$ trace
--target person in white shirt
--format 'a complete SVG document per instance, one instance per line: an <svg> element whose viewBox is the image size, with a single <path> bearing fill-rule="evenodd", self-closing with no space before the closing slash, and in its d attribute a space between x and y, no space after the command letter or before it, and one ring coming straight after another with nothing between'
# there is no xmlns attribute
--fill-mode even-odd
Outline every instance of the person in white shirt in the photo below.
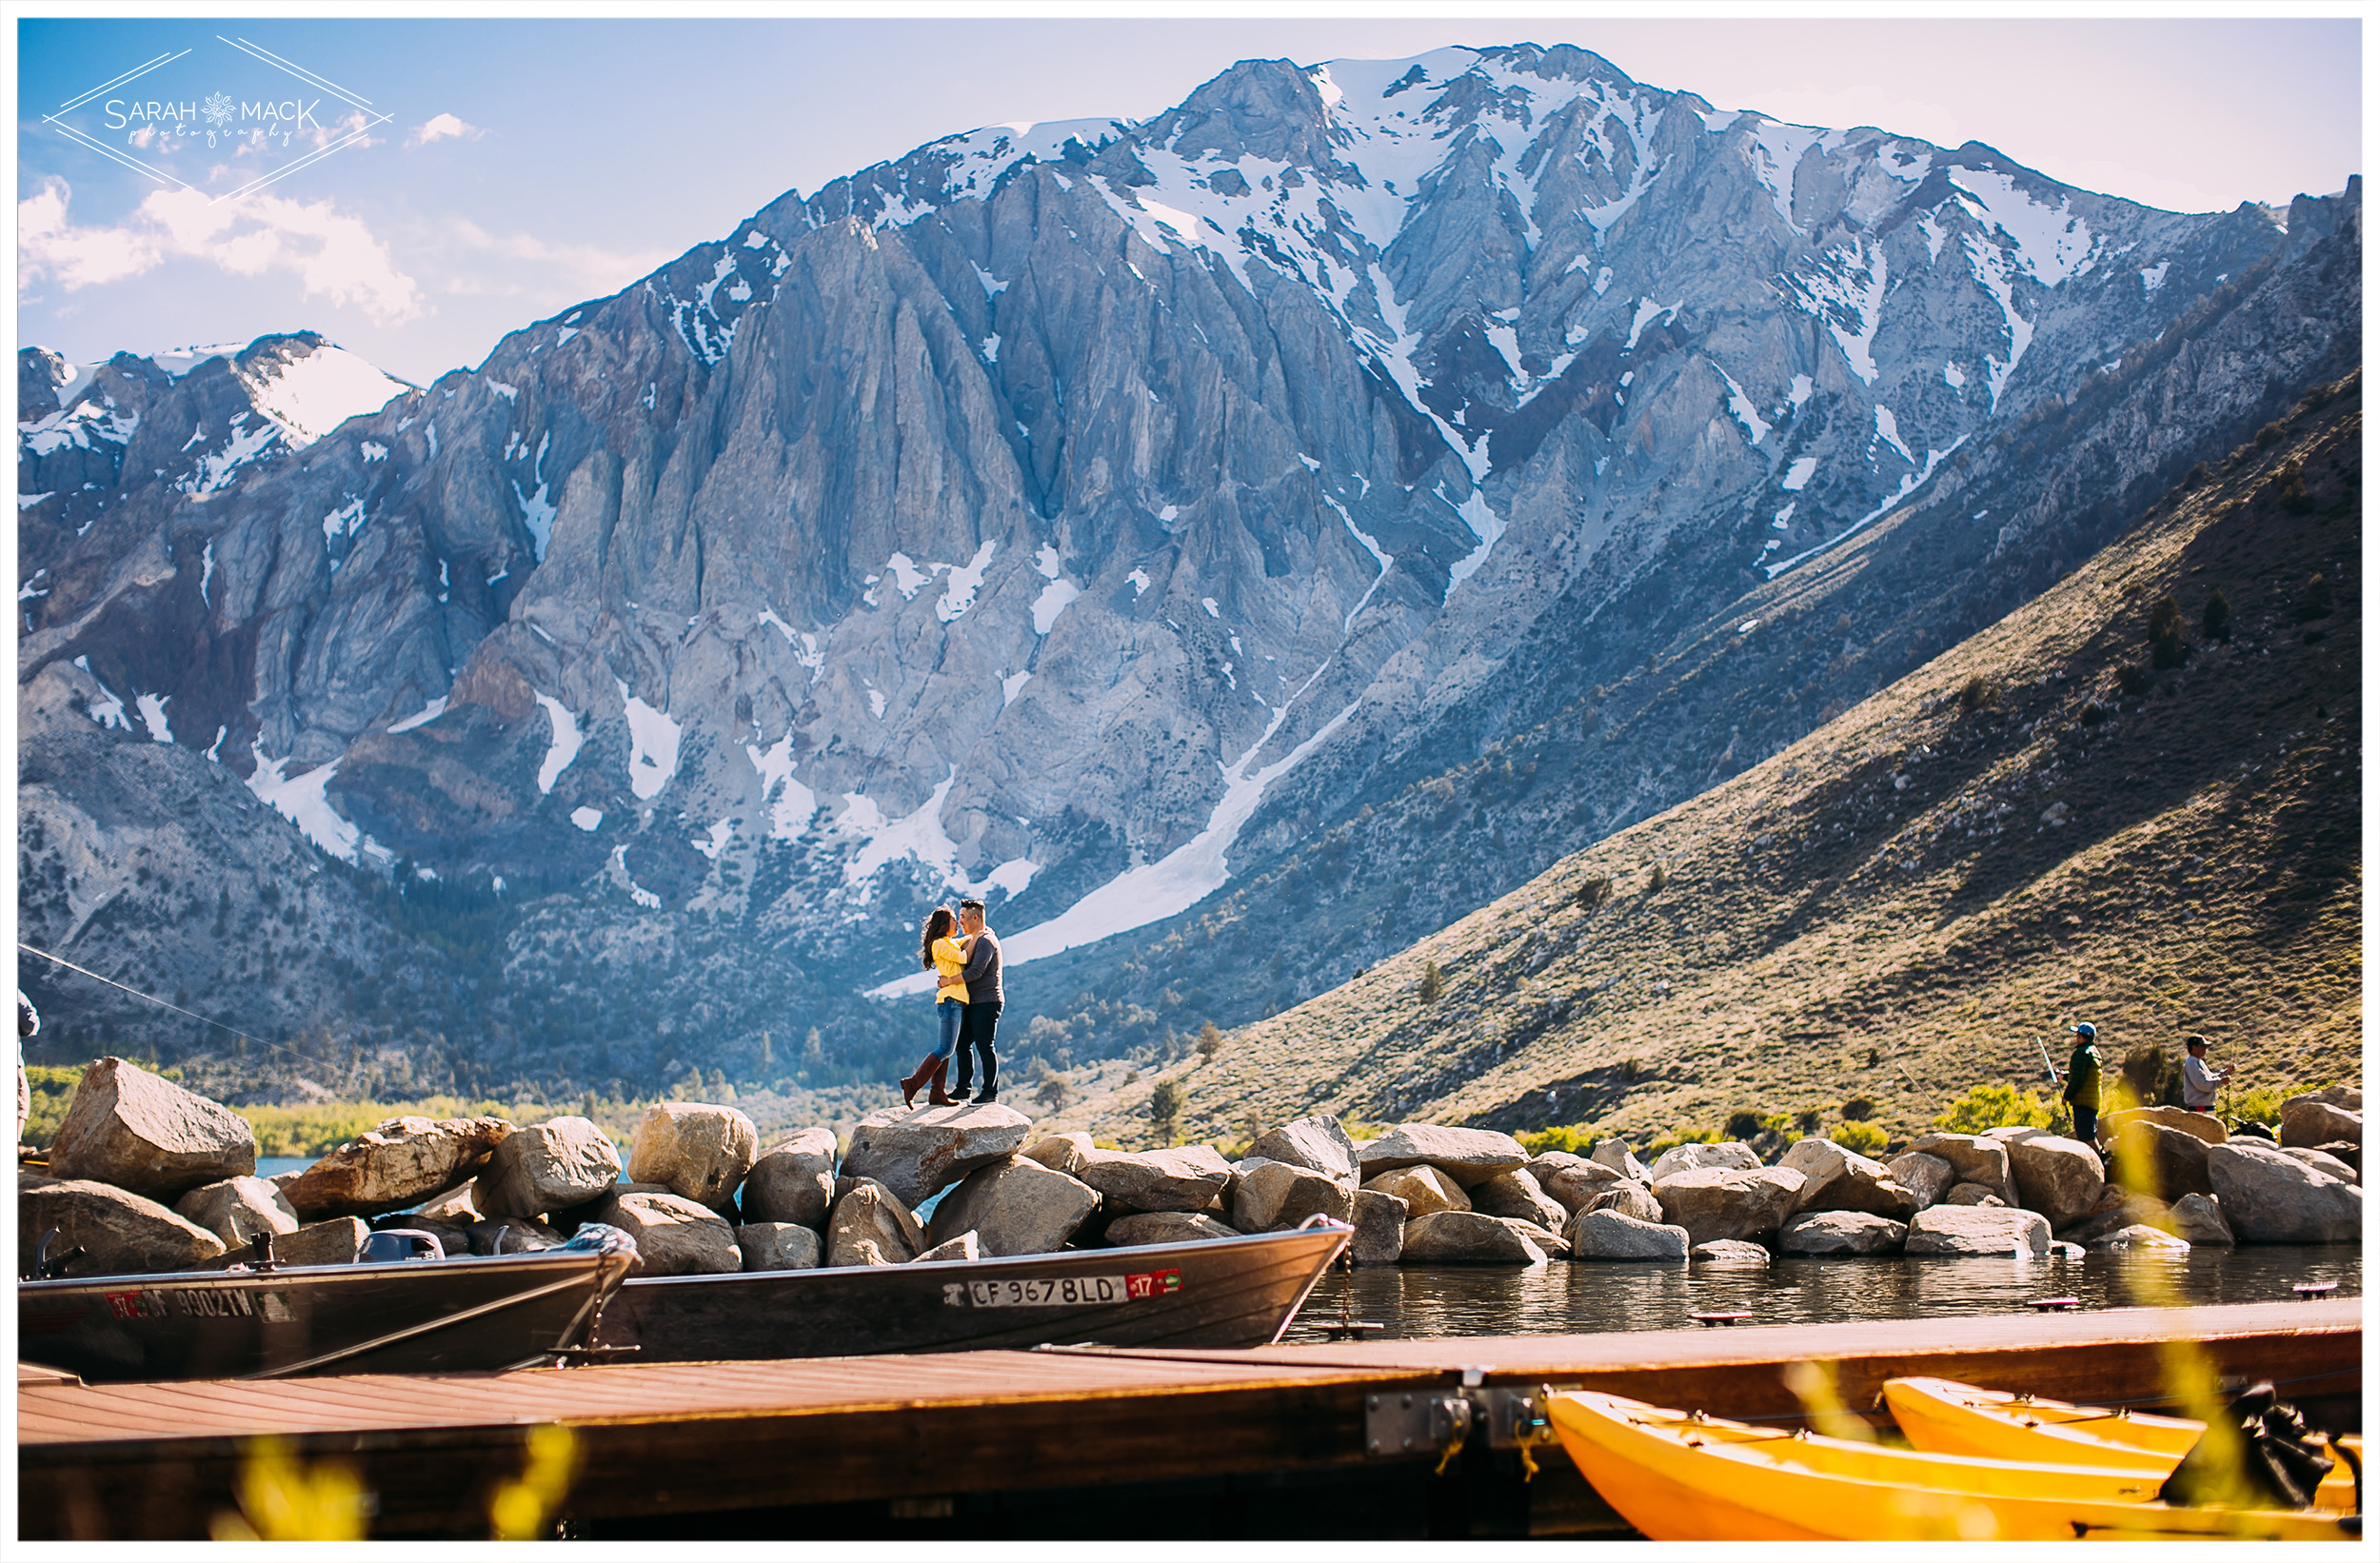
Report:
<svg viewBox="0 0 2380 1563"><path fill-rule="evenodd" d="M2229 1082L2231 1071L2214 1071L2207 1062L2208 1039L2202 1036L2193 1035L2185 1041L2187 1056L2182 1067L2184 1106L2193 1112L2211 1113L2216 1103L2218 1088Z"/></svg>

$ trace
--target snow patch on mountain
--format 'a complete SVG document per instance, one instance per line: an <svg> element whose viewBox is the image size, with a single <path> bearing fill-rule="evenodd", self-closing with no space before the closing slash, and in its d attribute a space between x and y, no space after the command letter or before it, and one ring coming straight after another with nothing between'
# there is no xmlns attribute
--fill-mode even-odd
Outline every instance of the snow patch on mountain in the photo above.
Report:
<svg viewBox="0 0 2380 1563"><path fill-rule="evenodd" d="M557 779L573 762L579 753L583 740L574 715L556 699L532 690L535 701L548 715L551 730L547 753L541 763L537 778L538 790L543 795L549 794Z"/></svg>

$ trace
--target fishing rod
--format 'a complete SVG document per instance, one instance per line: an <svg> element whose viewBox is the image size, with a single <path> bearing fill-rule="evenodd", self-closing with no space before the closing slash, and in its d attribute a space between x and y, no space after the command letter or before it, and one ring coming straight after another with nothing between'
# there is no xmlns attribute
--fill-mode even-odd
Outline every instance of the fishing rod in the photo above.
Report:
<svg viewBox="0 0 2380 1563"><path fill-rule="evenodd" d="M51 953L20 941L16 944L20 950L50 961L56 965L175 1013L197 1020L240 1039L331 1071L343 1070L347 1065L325 1059L253 1035L87 969Z"/></svg>

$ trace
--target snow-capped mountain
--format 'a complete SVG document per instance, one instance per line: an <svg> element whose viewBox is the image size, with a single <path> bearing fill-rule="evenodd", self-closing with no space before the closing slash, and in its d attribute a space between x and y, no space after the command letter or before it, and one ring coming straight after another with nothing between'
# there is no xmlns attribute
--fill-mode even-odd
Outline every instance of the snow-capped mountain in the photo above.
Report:
<svg viewBox="0 0 2380 1563"><path fill-rule="evenodd" d="M43 709L146 710L351 862L411 861L450 883L576 885L572 927L726 927L801 970L766 1000L781 1010L898 980L918 897L964 891L993 900L1013 963L1067 957L1065 990L1146 993L1136 1026L1256 1013L1487 899L1562 853L1753 762L2098 545L2143 494L2355 358L2360 194L2182 216L2061 186L1984 148L1793 126L1636 82L1593 53L1518 46L1385 62L1242 62L1153 120L986 127L773 204L627 290L515 332L478 369L397 387L311 337L274 338L184 371L123 357L92 374L30 349L23 359L21 699ZM1235 958L1161 944L1180 918L1497 744L1583 735L1621 700L1670 720L1625 755L1595 742L1511 793L1340 862L1348 885L1394 871L1397 904L1336 938L1259 984L1223 979ZM749 960L685 981L754 1002ZM552 920L519 934L517 979L547 959ZM1151 960L1207 964L1176 984Z"/></svg>

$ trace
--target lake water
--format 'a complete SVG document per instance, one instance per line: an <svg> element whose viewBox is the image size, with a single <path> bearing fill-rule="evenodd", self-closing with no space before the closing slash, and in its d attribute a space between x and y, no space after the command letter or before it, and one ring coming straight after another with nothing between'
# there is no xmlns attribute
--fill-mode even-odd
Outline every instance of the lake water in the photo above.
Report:
<svg viewBox="0 0 2380 1563"><path fill-rule="evenodd" d="M2164 1302L2201 1304L2293 1300L2295 1284L2335 1280L2339 1296L2362 1295L2362 1255L2355 1245L2194 1250L2181 1257L2108 1254L2032 1261L1962 1257L1776 1258L1765 1267L1557 1261L1527 1269L1477 1267L1367 1267L1324 1277L1283 1339L1319 1342L1347 1298L1354 1318L1383 1323L1387 1338L1690 1329L1696 1313L1747 1311L1754 1325L2027 1313L2033 1298L2076 1296L2087 1311Z"/></svg>

